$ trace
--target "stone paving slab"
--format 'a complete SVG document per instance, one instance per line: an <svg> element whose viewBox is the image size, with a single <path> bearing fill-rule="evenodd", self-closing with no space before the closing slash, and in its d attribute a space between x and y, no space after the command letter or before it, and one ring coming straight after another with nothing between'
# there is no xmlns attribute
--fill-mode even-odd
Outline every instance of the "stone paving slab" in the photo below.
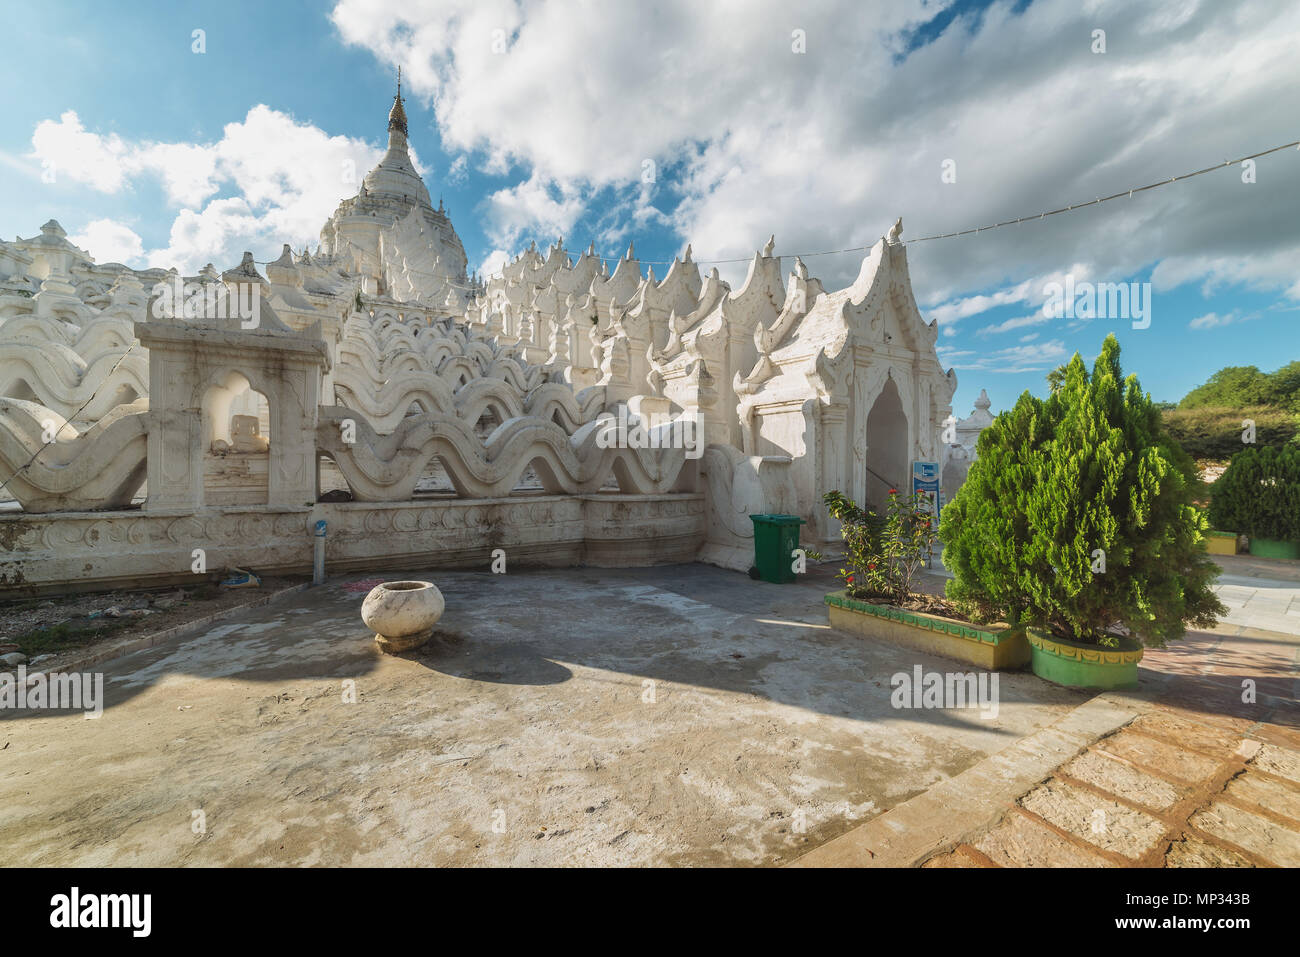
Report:
<svg viewBox="0 0 1300 957"><path fill-rule="evenodd" d="M1217 801L1190 817L1189 823L1205 833L1248 851L1275 865L1285 867L1300 867L1300 831L1289 828L1275 821L1226 802Z"/></svg>
<svg viewBox="0 0 1300 957"><path fill-rule="evenodd" d="M1266 774L1257 774L1248 771L1230 781L1224 794L1239 806L1260 808L1285 823L1289 822L1300 825L1300 788L1293 787L1288 782L1277 780Z"/></svg>
<svg viewBox="0 0 1300 957"><path fill-rule="evenodd" d="M1188 837L1172 843L1165 859L1165 866L1173 868L1246 868L1254 866L1251 861L1229 848L1203 841L1195 837Z"/></svg>
<svg viewBox="0 0 1300 957"><path fill-rule="evenodd" d="M1202 784L1208 782L1218 770L1220 762L1215 759L1165 741L1132 731L1124 731L1101 742L1097 747L1106 753L1165 778L1186 785Z"/></svg>
<svg viewBox="0 0 1300 957"><path fill-rule="evenodd" d="M958 780L974 781L1001 762L1007 789L967 789L962 807L935 804L929 791L811 852L796 863L871 866L889 864L931 867L1045 867L1072 866L1259 867L1300 865L1300 629L1269 630L1279 607L1295 610L1300 564L1286 580L1267 580L1268 563L1237 563L1220 584L1238 607L1213 631L1196 631L1163 649L1148 649L1140 668L1140 690L1100 694L1071 714L965 772ZM1064 737L1076 750L1058 749L1055 760L1028 761L1027 750L1082 719L1095 733ZM1097 725L1085 719L1103 706L1122 718ZM933 819L948 814L940 827Z"/></svg>
<svg viewBox="0 0 1300 957"><path fill-rule="evenodd" d="M1013 867L1072 867L1099 868L1109 866L1110 860L1065 838L1049 827L1022 814L1013 813L973 844L973 849L985 858L988 866Z"/></svg>
<svg viewBox="0 0 1300 957"><path fill-rule="evenodd" d="M1102 850L1125 856L1137 861L1149 852L1161 838L1164 828L1160 821L1146 813L1123 804L1100 791L1083 788L1065 781L1054 780L1035 789L1020 800L1020 806L1061 830Z"/></svg>
<svg viewBox="0 0 1300 957"><path fill-rule="evenodd" d="M992 824L1032 783L1039 781L1097 739L1132 720L1137 714L1097 698L1082 705L1059 721L1027 737L951 779L935 785L922 794L802 856L791 866L864 866L877 867L912 866L923 862L936 847L949 846L970 832Z"/></svg>
<svg viewBox="0 0 1300 957"><path fill-rule="evenodd" d="M1186 788L1154 776L1095 748L1085 752L1060 769L1060 776L1082 782L1101 792L1122 795L1129 801L1155 811L1168 811L1189 792Z"/></svg>

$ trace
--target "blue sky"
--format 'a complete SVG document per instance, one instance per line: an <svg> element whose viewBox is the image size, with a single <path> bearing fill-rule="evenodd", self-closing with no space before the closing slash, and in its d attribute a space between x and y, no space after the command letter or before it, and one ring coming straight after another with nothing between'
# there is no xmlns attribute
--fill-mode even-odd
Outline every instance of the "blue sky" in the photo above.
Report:
<svg viewBox="0 0 1300 957"><path fill-rule="evenodd" d="M696 260L746 258L774 233L780 255L872 244L902 214L905 239L1005 220L1157 180L1300 138L1294 115L1300 72L1292 50L1300 19L1294 3L1259 4L1248 18L1215 3L1009 3L759 4L618 4L340 0L336 3L54 3L9 29L0 63L5 124L0 133L0 236L29 235L53 217L100 260L187 267L232 265L246 247L261 261L309 241L340 197L356 192L339 171L350 162L363 174L380 152L397 63L403 64L412 142L433 197L443 196L473 266L491 267L535 239L619 255L633 238L642 261L670 259L692 241ZM1120 335L1126 365L1158 399L1176 399L1225 364L1276 368L1300 355L1300 151L1262 157L1249 183L1237 167L1052 220L910 247L913 286L924 316L941 320L940 359L958 370L957 414L966 414L982 386L1002 409L1076 350L1091 359L1107 331ZM1047 320L1040 315L1046 283L1069 273L1079 280L1152 283L1151 327L1137 330L1124 319ZM806 265L832 289L852 281L861 254L809 258ZM205 54L192 53L193 30L204 30ZM744 266L721 264L724 277L737 282ZM952 160L955 183L940 175Z"/></svg>

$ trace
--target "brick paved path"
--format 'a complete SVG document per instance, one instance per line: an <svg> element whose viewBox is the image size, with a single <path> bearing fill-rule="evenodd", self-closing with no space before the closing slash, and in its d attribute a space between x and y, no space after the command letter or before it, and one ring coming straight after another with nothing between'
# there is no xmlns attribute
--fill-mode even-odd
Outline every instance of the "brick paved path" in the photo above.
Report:
<svg viewBox="0 0 1300 957"><path fill-rule="evenodd" d="M1300 866L1300 712L1295 693L1300 637L1230 624L1212 632L1197 632L1167 649L1149 650L1143 660L1142 692L1100 696L1118 706L1142 710L1130 723L1092 745L1018 800L992 829L928 860L923 866L1135 866L1198 867ZM1250 700L1247 681L1254 682L1255 700Z"/></svg>
<svg viewBox="0 0 1300 957"><path fill-rule="evenodd" d="M1085 702L1071 717L805 856L800 865L917 865L926 867L1053 866L1205 867L1300 866L1300 564L1264 564L1228 559L1219 590L1230 612L1214 631L1193 633L1164 649L1148 649L1142 664L1139 691L1101 694Z"/></svg>

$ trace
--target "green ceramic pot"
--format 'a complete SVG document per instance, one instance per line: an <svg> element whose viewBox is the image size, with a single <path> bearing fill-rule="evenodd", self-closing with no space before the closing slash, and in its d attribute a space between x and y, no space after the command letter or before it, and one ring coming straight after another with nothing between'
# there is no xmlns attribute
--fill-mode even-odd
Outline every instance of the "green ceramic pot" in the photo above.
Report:
<svg viewBox="0 0 1300 957"><path fill-rule="evenodd" d="M1122 638L1118 647L1111 648L1065 640L1028 628L1026 634L1031 650L1031 666L1034 673L1044 679L1067 687L1090 689L1125 689L1138 687L1137 666L1143 655L1142 645L1134 639Z"/></svg>

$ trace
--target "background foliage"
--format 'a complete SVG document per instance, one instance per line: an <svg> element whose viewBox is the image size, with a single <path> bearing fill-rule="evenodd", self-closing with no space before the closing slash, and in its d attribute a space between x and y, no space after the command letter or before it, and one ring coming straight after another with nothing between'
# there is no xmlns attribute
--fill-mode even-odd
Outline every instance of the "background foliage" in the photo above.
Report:
<svg viewBox="0 0 1300 957"><path fill-rule="evenodd" d="M1175 406L1167 407L1163 412L1165 425L1191 456L1198 459L1227 460L1242 449L1243 419L1252 419L1256 426L1255 444L1262 446L1280 447L1292 442L1300 442L1300 359L1269 373L1263 373L1255 366L1227 367L1218 371L1205 383L1192 390Z"/></svg>
<svg viewBox="0 0 1300 957"><path fill-rule="evenodd" d="M1281 449L1248 447L1236 453L1226 471L1213 486L1210 508L1210 521L1216 528L1279 541L1300 541L1300 446L1292 445Z"/></svg>

